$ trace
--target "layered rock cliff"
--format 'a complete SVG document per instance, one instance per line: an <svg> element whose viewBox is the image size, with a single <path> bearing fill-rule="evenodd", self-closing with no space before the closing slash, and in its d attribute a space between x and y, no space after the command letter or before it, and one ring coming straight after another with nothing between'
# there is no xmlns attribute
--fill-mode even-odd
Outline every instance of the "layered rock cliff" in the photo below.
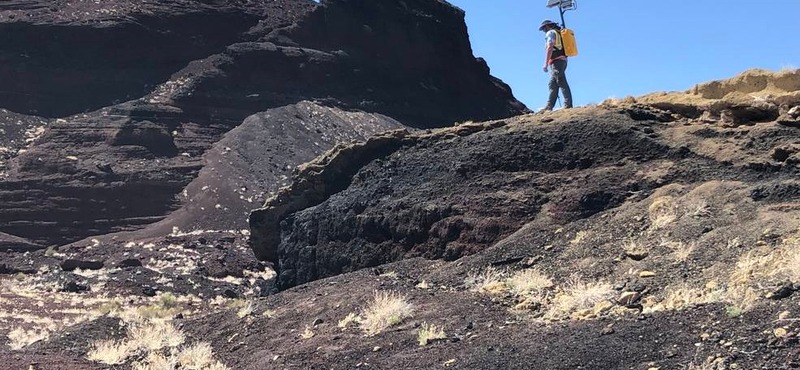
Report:
<svg viewBox="0 0 800 370"><path fill-rule="evenodd" d="M39 139L3 155L6 177L0 185L0 230L45 244L65 244L88 236L140 229L187 205L174 219L136 235L154 236L178 226L181 230L245 228L242 215L280 185L291 169L323 152L340 140L363 139L372 134L398 125L434 127L470 119L507 117L525 111L506 85L491 76L485 63L472 55L462 11L443 2L338 0L319 3L301 0L243 2L215 1L119 2L11 2L0 8L0 31L10 39L10 48L2 50L0 76L6 83L0 95L0 108L39 119L57 117ZM211 184L187 186L200 176L205 177L227 152L245 152L246 176L221 187ZM262 147L228 136L227 143L215 146L233 127L261 120ZM282 153L276 144L299 140L294 153ZM290 123L286 112L261 113L280 107L301 113ZM217 213L211 217L197 216L197 210L210 209ZM277 137L298 134L283 141Z"/></svg>

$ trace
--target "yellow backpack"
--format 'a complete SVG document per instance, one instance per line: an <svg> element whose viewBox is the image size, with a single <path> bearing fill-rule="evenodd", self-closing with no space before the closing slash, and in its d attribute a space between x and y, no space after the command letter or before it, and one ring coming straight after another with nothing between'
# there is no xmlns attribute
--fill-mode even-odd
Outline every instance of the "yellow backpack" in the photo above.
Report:
<svg viewBox="0 0 800 370"><path fill-rule="evenodd" d="M565 54L569 57L573 57L578 55L578 50L576 41L574 33L572 30L564 28L560 32L561 40Z"/></svg>

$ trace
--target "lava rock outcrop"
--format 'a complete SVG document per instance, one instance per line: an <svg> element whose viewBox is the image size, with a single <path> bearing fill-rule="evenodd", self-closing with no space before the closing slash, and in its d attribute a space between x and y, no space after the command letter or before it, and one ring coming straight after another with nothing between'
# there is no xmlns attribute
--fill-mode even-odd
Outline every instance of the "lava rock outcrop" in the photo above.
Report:
<svg viewBox="0 0 800 370"><path fill-rule="evenodd" d="M800 168L793 159L797 130L775 120L781 105L798 106L797 86L785 83L797 79L798 71L763 75L765 71L752 71L723 83L702 86L734 86L716 99L697 96L697 92L650 95L631 102L606 103L602 107L582 109L551 116L524 116L421 133L395 132L354 145L335 149L300 169L292 185L268 201L265 207L250 214L251 244L258 258L275 262L278 288L284 289L318 279L415 257L454 260L493 248L527 225L569 225L605 212L633 199L645 196L668 183L702 183L708 181L743 181L790 180ZM732 126L722 118L707 121L721 107L731 110L740 124ZM759 94L769 90L775 94L766 101L755 100L747 104L744 94ZM521 261L529 255L497 257L497 261ZM712 226L697 227L698 236L715 230ZM754 87L736 81L762 81ZM785 193L777 198L788 202L793 196Z"/></svg>

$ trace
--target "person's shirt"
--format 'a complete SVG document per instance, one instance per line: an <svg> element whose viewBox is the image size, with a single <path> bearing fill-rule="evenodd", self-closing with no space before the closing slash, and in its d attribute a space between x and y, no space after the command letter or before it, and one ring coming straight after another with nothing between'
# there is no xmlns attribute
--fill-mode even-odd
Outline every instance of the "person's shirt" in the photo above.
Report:
<svg viewBox="0 0 800 370"><path fill-rule="evenodd" d="M546 34L546 47L553 45L553 49L552 53L551 60L566 59L561 38L557 30L549 30Z"/></svg>
<svg viewBox="0 0 800 370"><path fill-rule="evenodd" d="M556 30L549 30L546 34L546 47L552 45L555 47L557 47L561 45L556 45L559 43L560 39Z"/></svg>

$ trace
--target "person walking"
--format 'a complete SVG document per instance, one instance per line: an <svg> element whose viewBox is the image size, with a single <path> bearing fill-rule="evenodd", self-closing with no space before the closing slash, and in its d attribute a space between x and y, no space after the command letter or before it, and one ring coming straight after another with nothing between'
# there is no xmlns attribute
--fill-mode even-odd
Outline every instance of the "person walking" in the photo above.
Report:
<svg viewBox="0 0 800 370"><path fill-rule="evenodd" d="M547 104L542 111L552 111L558 97L559 87L564 95L564 109L572 108L572 94L565 74L568 62L562 39L560 32L561 28L558 24L550 20L546 20L542 22L539 30L545 33L546 45L546 54L543 69L545 73L550 72L551 76L549 83L549 96Z"/></svg>

